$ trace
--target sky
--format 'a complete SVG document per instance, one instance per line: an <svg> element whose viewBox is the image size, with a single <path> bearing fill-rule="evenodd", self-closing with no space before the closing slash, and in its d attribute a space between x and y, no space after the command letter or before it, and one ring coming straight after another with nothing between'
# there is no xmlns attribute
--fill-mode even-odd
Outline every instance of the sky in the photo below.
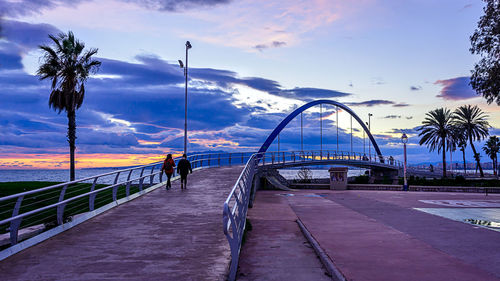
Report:
<svg viewBox="0 0 500 281"><path fill-rule="evenodd" d="M401 133L409 135L408 160L414 164L440 161L440 155L418 144L417 128L427 112L443 106L452 110L464 104L478 105L489 117L491 135L500 135L500 106L488 104L469 87L469 77L478 56L469 54L470 38L482 13L484 2L468 0L318 0L300 1L248 0L1 0L0 6L0 169L68 169L67 116L49 108L50 83L39 80L36 74L42 54L38 45L51 44L48 35L71 31L89 48L99 48L96 57L102 64L98 72L87 81L84 104L77 112L77 168L139 165L161 160L167 152L177 154L183 151L184 104L184 75L177 61L185 59L185 43L188 39L193 47L189 51L188 129L189 133L188 152L228 151L257 151L272 130L293 110L313 100L330 99L347 105L366 123L371 112L370 126L382 153L402 160ZM323 149L335 150L337 144L335 107L323 106L321 115L319 106L304 112L304 150L320 149L320 119L323 127ZM280 135L280 150L300 150L300 120L291 122ZM351 151L350 114L339 110L340 150ZM353 151L369 152L360 125L353 121ZM452 154L452 161L461 161L461 151ZM469 147L465 153L469 163L473 161ZM482 153L483 141L475 144ZM276 140L269 150L278 150Z"/></svg>

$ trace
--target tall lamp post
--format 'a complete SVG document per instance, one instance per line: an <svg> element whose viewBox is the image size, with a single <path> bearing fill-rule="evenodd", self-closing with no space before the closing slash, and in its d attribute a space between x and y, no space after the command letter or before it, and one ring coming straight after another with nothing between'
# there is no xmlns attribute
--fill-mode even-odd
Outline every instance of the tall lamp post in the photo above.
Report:
<svg viewBox="0 0 500 281"><path fill-rule="evenodd" d="M407 158L406 145L408 142L408 138L406 134L404 132L401 138L402 142L404 145L404 180L403 191L408 191L407 175Z"/></svg>
<svg viewBox="0 0 500 281"><path fill-rule="evenodd" d="M185 114L184 133L184 154L187 154L187 100L188 80L188 50L192 47L190 42L186 40L186 63L184 67L182 60L178 60L180 67L184 69L185 83Z"/></svg>
<svg viewBox="0 0 500 281"><path fill-rule="evenodd" d="M373 114L369 113L368 114L369 119L368 124L368 129L371 134L371 116L373 116ZM371 161L371 142L369 142L369 157Z"/></svg>

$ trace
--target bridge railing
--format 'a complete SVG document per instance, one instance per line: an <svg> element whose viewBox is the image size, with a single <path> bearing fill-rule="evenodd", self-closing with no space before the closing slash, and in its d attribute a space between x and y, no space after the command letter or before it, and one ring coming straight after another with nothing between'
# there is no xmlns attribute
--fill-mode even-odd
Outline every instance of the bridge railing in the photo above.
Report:
<svg viewBox="0 0 500 281"><path fill-rule="evenodd" d="M248 160L238 179L223 205L223 230L229 243L231 251L231 262L228 280L235 280L238 264L240 251L244 232L246 224L246 219L251 193L255 172L259 161L258 156L262 154L253 154Z"/></svg>
<svg viewBox="0 0 500 281"><path fill-rule="evenodd" d="M19 235L19 230L30 227L30 231L39 233L70 221L76 217L112 203L116 203L121 199L136 193L143 194L145 189L163 181L161 169L163 161L150 164L124 169L41 188L30 190L0 198L0 233L10 233L10 244L14 245L25 238ZM196 154L188 156L193 168L201 168L232 165L244 165L253 154L248 152L240 153L220 153Z"/></svg>
<svg viewBox="0 0 500 281"><path fill-rule="evenodd" d="M343 151L317 150L310 150L308 151L282 151L278 152L276 151L266 152L261 154L261 165L273 164L309 162L320 161L331 161L335 160L354 161L365 163L369 163L397 167L399 168L403 166L402 162L393 158L392 156L381 156L374 154L371 155L362 153Z"/></svg>

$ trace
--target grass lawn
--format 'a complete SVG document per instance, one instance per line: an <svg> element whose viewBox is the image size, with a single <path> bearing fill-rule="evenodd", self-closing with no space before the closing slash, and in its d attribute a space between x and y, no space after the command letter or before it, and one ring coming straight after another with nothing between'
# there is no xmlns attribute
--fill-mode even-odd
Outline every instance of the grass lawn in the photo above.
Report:
<svg viewBox="0 0 500 281"><path fill-rule="evenodd" d="M24 198L21 205L20 214L59 202L58 201L62 187L41 192L29 195ZM57 184L60 182L44 182L32 181L30 182L0 182L0 198L6 196ZM53 227L57 225L57 208L54 207L24 218L21 223L21 228L30 226L43 224L48 228ZM67 204L65 208L64 216L67 221L71 216L89 211L89 196L84 197L73 201ZM92 184L88 183L79 183L68 186L64 198L67 199L90 191ZM16 203L15 199L0 202L0 221L11 217L14 207ZM98 193L95 199L95 209L112 202L112 188ZM117 195L118 199L122 198L126 196L126 185L119 186ZM0 233L5 233L9 231L10 223L0 225ZM130 188L130 194L138 192L139 187L133 184ZM108 186L104 184L96 184L96 190ZM142 188L149 187L145 183Z"/></svg>

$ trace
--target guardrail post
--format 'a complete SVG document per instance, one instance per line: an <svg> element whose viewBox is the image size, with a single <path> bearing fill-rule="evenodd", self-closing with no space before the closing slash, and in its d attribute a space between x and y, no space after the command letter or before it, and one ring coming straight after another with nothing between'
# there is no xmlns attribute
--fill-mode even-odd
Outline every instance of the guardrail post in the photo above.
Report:
<svg viewBox="0 0 500 281"><path fill-rule="evenodd" d="M228 159L229 163L229 166L231 166L231 159L232 161L231 157L232 157L231 153L229 153L229 161Z"/></svg>
<svg viewBox="0 0 500 281"><path fill-rule="evenodd" d="M116 186L116 183L117 184L120 173L121 172L118 172L115 178L114 183L115 186L113 187L112 191L112 195L113 201L117 201L117 196L118 186Z"/></svg>
<svg viewBox="0 0 500 281"><path fill-rule="evenodd" d="M244 155L245 154L241 153L241 163L244 164Z"/></svg>
<svg viewBox="0 0 500 281"><path fill-rule="evenodd" d="M130 182L131 175L133 171L134 170L130 170L129 174L127 178L126 192L126 196L129 197L130 193L131 180ZM160 183L161 181L162 172L160 175Z"/></svg>
<svg viewBox="0 0 500 281"><path fill-rule="evenodd" d="M10 222L10 239L11 245L13 245L17 244L18 240L18 230L21 224L22 218L20 218ZM17 199L12 215L12 217L18 216L22 202L24 196L19 196Z"/></svg>
<svg viewBox="0 0 500 281"><path fill-rule="evenodd" d="M219 157L221 156L219 152L218 157L218 166L220 167L221 158Z"/></svg>
<svg viewBox="0 0 500 281"><path fill-rule="evenodd" d="M143 189L143 182L144 180L143 175L145 168L146 167L143 167L140 174L139 189L139 191L142 191Z"/></svg>
<svg viewBox="0 0 500 281"><path fill-rule="evenodd" d="M65 206L67 204L61 204L57 206L57 223L60 225L64 223L63 218ZM60 193L58 202L60 202L64 200L65 193L67 189L68 185L67 183L66 185L64 185Z"/></svg>
<svg viewBox="0 0 500 281"><path fill-rule="evenodd" d="M151 187L153 184L154 176L153 172L156 165L153 165L151 170L150 183Z"/></svg>
<svg viewBox="0 0 500 281"><path fill-rule="evenodd" d="M95 199L97 194L95 193L89 195L89 211L93 211L95 207ZM96 184L98 177L96 177L93 182L92 187L91 186L90 192L94 191L95 189Z"/></svg>

